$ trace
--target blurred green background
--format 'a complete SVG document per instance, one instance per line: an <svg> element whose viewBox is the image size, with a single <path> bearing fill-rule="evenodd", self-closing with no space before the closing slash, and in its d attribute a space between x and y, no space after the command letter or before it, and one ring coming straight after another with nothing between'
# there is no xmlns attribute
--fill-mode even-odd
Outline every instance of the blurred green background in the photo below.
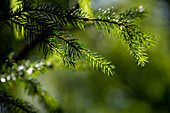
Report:
<svg viewBox="0 0 170 113"><path fill-rule="evenodd" d="M139 67L132 57L127 49L127 47L122 44L121 41L116 38L109 38L100 34L94 26L87 26L85 31L75 29L70 32L74 38L78 38L82 42L91 50L97 52L111 61L116 66L115 75L111 76L104 75L102 72L91 69L84 64L76 69L69 69L57 66L56 68L47 72L43 74L38 78L41 83L41 85L51 93L55 95L58 102L63 109L65 113L170 113L170 31L169 33L170 25L170 4L168 0L99 0L92 0L92 6L93 10L97 10L101 7L105 9L112 6L118 11L116 12L121 12L133 7L137 7L141 5L148 11L148 15L145 19L141 20L137 20L137 23L141 25L145 31L150 32L156 36L157 40L156 46L151 48L148 52L150 60L148 64L144 67ZM57 0L55 1L61 4L65 7L72 7L76 5L77 0ZM6 52L10 51L16 48L2 48L11 40L7 38L0 42L1 46L1 54L5 49L9 49ZM41 55L35 50L29 54L29 58L41 58ZM5 30L0 32L5 34L2 35L8 37L13 35L5 32L4 32ZM23 43L19 40L11 39L18 43ZM17 49L16 43L14 43L9 46L15 45ZM41 0L42 2L46 1L51 2L48 0Z"/></svg>
<svg viewBox="0 0 170 113"><path fill-rule="evenodd" d="M99 71L93 70L77 69L79 70L60 69L52 70L41 76L39 78L44 87L51 92L56 94L59 102L63 108L66 113L170 113L170 31L169 33L170 25L170 9L168 1L160 0L96 0L92 0L92 8L96 11L99 7L106 8L113 6L120 12L133 7L137 7L141 5L148 11L148 15L145 19L136 21L141 25L145 31L150 32L156 36L157 40L156 46L151 48L148 52L150 60L148 64L144 68L139 67L132 57L127 49L120 41L115 38L110 38L110 39L106 36L102 36L98 30L93 26L86 27L86 31L73 30L72 35L73 33L74 38L79 38L88 47L92 50L98 52L102 55L111 60L116 67L116 72L115 76L107 76L103 74ZM69 1L70 7L76 2Z"/></svg>

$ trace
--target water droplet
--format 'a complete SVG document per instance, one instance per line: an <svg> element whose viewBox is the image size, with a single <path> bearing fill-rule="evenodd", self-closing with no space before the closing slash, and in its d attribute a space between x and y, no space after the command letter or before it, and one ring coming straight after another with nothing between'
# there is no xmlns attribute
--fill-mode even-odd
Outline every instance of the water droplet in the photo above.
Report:
<svg viewBox="0 0 170 113"><path fill-rule="evenodd" d="M114 7L110 7L113 9L114 9Z"/></svg>
<svg viewBox="0 0 170 113"><path fill-rule="evenodd" d="M142 13L144 10L143 6L141 5L140 4L139 8L138 8L140 13Z"/></svg>
<svg viewBox="0 0 170 113"><path fill-rule="evenodd" d="M45 64L44 62L40 62L39 65L41 66Z"/></svg>
<svg viewBox="0 0 170 113"><path fill-rule="evenodd" d="M117 23L119 20L116 20Z"/></svg>
<svg viewBox="0 0 170 113"><path fill-rule="evenodd" d="M18 74L21 75L23 74L22 71L19 71Z"/></svg>
<svg viewBox="0 0 170 113"><path fill-rule="evenodd" d="M1 82L5 82L7 80L5 78L1 78Z"/></svg>
<svg viewBox="0 0 170 113"><path fill-rule="evenodd" d="M115 12L113 12L113 15L115 15Z"/></svg>
<svg viewBox="0 0 170 113"><path fill-rule="evenodd" d="M109 10L110 10L110 8L106 9Z"/></svg>
<svg viewBox="0 0 170 113"><path fill-rule="evenodd" d="M11 78L14 80L16 80L16 77L14 76Z"/></svg>
<svg viewBox="0 0 170 113"><path fill-rule="evenodd" d="M10 80L11 78L9 74L7 77L7 80Z"/></svg>
<svg viewBox="0 0 170 113"><path fill-rule="evenodd" d="M107 11L106 10L102 13L106 13Z"/></svg>
<svg viewBox="0 0 170 113"><path fill-rule="evenodd" d="M101 9L102 8L97 9L100 11Z"/></svg>
<svg viewBox="0 0 170 113"><path fill-rule="evenodd" d="M34 68L32 67L30 67L26 72L29 74L27 75L31 75Z"/></svg>
<svg viewBox="0 0 170 113"><path fill-rule="evenodd" d="M140 9L139 12L141 13L145 10L142 9Z"/></svg>
<svg viewBox="0 0 170 113"><path fill-rule="evenodd" d="M115 21L115 19L112 20Z"/></svg>
<svg viewBox="0 0 170 113"><path fill-rule="evenodd" d="M37 68L41 65L38 64L36 64L35 67Z"/></svg>
<svg viewBox="0 0 170 113"><path fill-rule="evenodd" d="M110 17L107 18L110 19Z"/></svg>
<svg viewBox="0 0 170 113"><path fill-rule="evenodd" d="M140 4L139 9L143 9L143 6L141 5Z"/></svg>
<svg viewBox="0 0 170 113"><path fill-rule="evenodd" d="M20 71L24 69L26 67L22 65L20 66L18 66L17 70Z"/></svg>
<svg viewBox="0 0 170 113"><path fill-rule="evenodd" d="M126 21L129 22L129 20Z"/></svg>
<svg viewBox="0 0 170 113"><path fill-rule="evenodd" d="M104 11L104 9L101 10Z"/></svg>
<svg viewBox="0 0 170 113"><path fill-rule="evenodd" d="M51 62L47 62L46 65L46 66L50 67L48 66L51 66Z"/></svg>

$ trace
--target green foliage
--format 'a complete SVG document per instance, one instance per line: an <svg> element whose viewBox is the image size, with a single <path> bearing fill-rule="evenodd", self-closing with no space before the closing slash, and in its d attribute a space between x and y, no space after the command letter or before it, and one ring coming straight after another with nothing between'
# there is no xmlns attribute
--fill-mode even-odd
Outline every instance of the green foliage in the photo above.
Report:
<svg viewBox="0 0 170 113"><path fill-rule="evenodd" d="M144 66L148 59L146 51L150 48L150 46L155 44L155 40L154 36L149 33L141 31L139 26L133 22L138 18L142 18L145 16L145 12L142 6L128 10L123 13L115 14L115 10L113 8L109 8L106 10L99 8L99 11L97 11L95 16L92 15L90 5L91 5L90 1L86 1L88 8L83 8L74 7L73 9L66 9L54 3L35 4L34 0L19 0L9 5L12 9L6 9L5 13L0 13L0 28L9 27L15 34L16 38L25 39L30 44L39 44L39 47L43 49L43 51L45 58L51 54L59 55L65 65L76 67L76 62L81 61L82 58L86 58L94 69L100 70L104 73L108 75L114 75L114 71L115 67L112 63L97 53L92 51L87 48L80 42L67 34L70 29L77 28L84 30L86 25L91 25L95 24L96 28L101 31L102 34L106 34L110 37L115 37L119 38L122 42L128 46L131 55L135 58L139 65ZM58 106L53 106L54 102L57 105L57 102L55 102L49 97L47 92L41 89L38 82L36 82L36 78L39 72L49 69L50 65L46 62L40 61L34 62L30 62L18 63L19 57L17 58L11 57L8 63L4 61L1 67L1 82L8 82L15 81L15 85L21 85L21 89L28 95L33 97L38 95L39 99L39 102L44 105L48 112L62 112L58 107ZM21 103L20 101L16 101L12 98L2 91L2 99L5 98L8 102L12 101L18 105L17 103ZM8 107L8 104L4 103L6 101L0 102L0 103L6 107ZM25 109L24 107L22 108L23 104L19 104L21 109ZM80 7L84 2L80 0ZM30 108L29 106L25 108ZM50 103L52 101L53 104Z"/></svg>
<svg viewBox="0 0 170 113"><path fill-rule="evenodd" d="M54 50L60 54L63 59L64 63L70 64L70 65L74 66L74 61L80 58L80 54L82 54L82 50L84 46L79 44L76 39L71 39L71 37L60 33L65 31L69 28L78 27L81 29L84 29L84 25L92 23L91 21L95 23L96 26L104 35L106 30L109 36L113 35L115 32L122 41L124 43L128 45L130 52L134 58L138 61L138 65L144 66L148 59L147 55L145 51L152 45L154 45L155 41L154 36L148 33L140 31L139 27L134 24L134 20L138 17L144 17L145 12L142 6L141 7L128 10L121 14L115 15L114 9L110 8L106 10L98 11L95 18L87 18L87 15L85 11L82 12L82 8L78 9L74 8L70 10L64 9L59 6L55 6L54 4L50 4L46 3L42 5L37 4L35 8L30 1L23 1L22 4L24 5L19 5L19 7L13 14L12 10L7 17L2 14L2 18L8 18L8 23L10 23L13 28L17 28L21 32L20 36L24 35L25 39L31 42L38 40L41 48L43 45L43 49L45 57L50 50ZM110 64L110 62L103 61L107 63L105 64ZM106 70L103 67L102 70ZM62 44L59 43L62 42ZM90 52L90 50L87 51ZM62 52L61 50L62 47Z"/></svg>
<svg viewBox="0 0 170 113"><path fill-rule="evenodd" d="M14 113L21 113L19 112L25 113L29 113L27 112L31 113L35 113L38 111L34 109L32 105L31 107L29 104L30 103L24 102L20 99L17 99L0 89L0 110L3 110L3 112Z"/></svg>
<svg viewBox="0 0 170 113"><path fill-rule="evenodd" d="M51 113L59 111L60 109L56 101L55 99L54 101L54 97L40 87L40 84L34 79L26 79L22 80L16 81L17 84L21 86L19 87L24 90L24 94L25 92L28 96L33 98L33 97L37 96L38 98L38 100L39 104L40 104L45 107L46 110ZM58 112L60 113L63 111Z"/></svg>
<svg viewBox="0 0 170 113"><path fill-rule="evenodd" d="M23 90L24 93L33 98L36 96L38 97L39 104L40 104L46 108L48 112L54 112L59 111L59 113L62 112L58 106L57 107L57 103L50 94L41 88L39 82L34 78L37 78L37 75L44 72L45 70L50 68L51 66L51 64L49 62L39 61L36 62L24 61L24 63L18 66L16 63L12 62L10 63L11 67L8 67L8 70L5 70L6 66L5 64L1 73L5 73L1 75L1 82L0 87L1 85L1 84L6 83L5 85L11 88L16 90L15 86L19 86L19 88ZM3 95L7 93L3 91L5 90L2 90L1 100L0 105L1 103L3 107L7 107L7 111L8 109L12 111L8 111L14 113L20 111L25 110L25 112L33 112L31 106L29 107L27 103L24 102L23 103L21 99L14 100L16 99L11 95L12 96L5 95ZM16 109L16 111L11 110L13 109ZM13 103L9 103L12 101L13 101ZM1 88L0 90L1 92ZM6 71L8 72L5 72Z"/></svg>
<svg viewBox="0 0 170 113"><path fill-rule="evenodd" d="M112 63L108 61L103 57L102 57L96 53L90 51L90 50L87 49L83 51L83 52L88 60L90 61L92 67L96 69L99 69L100 68L104 74L111 75L115 74L114 73L115 66L113 65L112 64Z"/></svg>
<svg viewBox="0 0 170 113"><path fill-rule="evenodd" d="M20 79L27 79L36 78L37 74L46 70L50 68L51 68L51 64L49 62L45 62L42 60L43 61L30 62L29 60L25 61L22 61L20 65L19 65L13 61L9 60L2 66L2 67L0 71L1 74L2 72L1 76L1 80L2 78L6 81ZM36 75L33 74L36 73Z"/></svg>
<svg viewBox="0 0 170 113"><path fill-rule="evenodd" d="M23 6L18 8L14 13L12 11L10 14L9 23L11 24L12 28L17 28L21 34L19 35L23 36L23 31L25 39L30 41L31 42L38 40L40 43L40 47L44 46L43 47L43 49L45 56L51 51L49 50L54 50L59 54L60 54L63 59L64 63L74 66L74 61L80 58L81 54L83 54L84 50L89 52L88 53L88 57L90 57L89 55L94 53L89 54L90 50L88 50L81 44L78 43L76 39L72 39L68 36L64 34L63 36L61 33L63 31L73 27L79 27L80 29L84 29L84 25L91 22L88 22L88 18L85 18L86 16L87 15L85 11L83 12L79 9L73 8L75 9L70 10L62 9L62 8L58 6L56 7L52 4L47 4L41 5L37 4L37 5L34 9L31 2L23 1ZM100 65L99 67L103 70L108 70L113 71L113 69L110 63L105 60L105 65L107 64L107 66L104 66ZM95 62L101 62L101 59L98 55L98 59L95 59ZM110 67L107 69L103 69L106 68ZM101 63L97 63L97 65L99 64ZM99 61L96 60L100 59Z"/></svg>
<svg viewBox="0 0 170 113"><path fill-rule="evenodd" d="M113 8L108 8L107 10L103 10L100 8L96 15L96 19L92 19L92 21L94 21L97 28L98 28L104 35L106 31L109 36L110 36L114 35L121 39L123 43L127 44L130 51L130 54L137 60L138 64L138 65L145 66L145 63L148 62L148 59L146 51L150 48L151 45L154 45L156 40L155 40L154 36L149 33L141 31L140 29L141 27L135 24L134 23L135 19L138 18L142 18L144 17L146 13L141 5L139 8L135 8L128 10L123 13L119 14L116 15Z"/></svg>

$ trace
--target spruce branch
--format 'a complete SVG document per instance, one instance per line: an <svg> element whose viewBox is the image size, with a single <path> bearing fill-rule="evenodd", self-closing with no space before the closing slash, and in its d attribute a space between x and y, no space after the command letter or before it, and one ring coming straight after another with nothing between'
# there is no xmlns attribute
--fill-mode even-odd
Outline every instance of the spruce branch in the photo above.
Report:
<svg viewBox="0 0 170 113"><path fill-rule="evenodd" d="M29 103L25 102L20 99L17 99L6 92L2 90L0 90L0 106L4 108L6 108L5 112L14 113L22 112L25 113L29 113L27 112L32 113L36 113L37 111L38 110L34 110L36 109L32 107Z"/></svg>
<svg viewBox="0 0 170 113"><path fill-rule="evenodd" d="M21 33L23 30L25 38L31 42L40 37L41 37L40 42L40 47L43 46L43 50L46 57L50 50L54 50L62 57L64 62L73 66L75 61L80 59L82 53L86 53L86 56L93 57L90 61L95 62L100 62L104 67L101 66L102 69L107 68L107 71L114 69L108 66L104 66L101 62L100 58L96 58L92 55L97 54L85 49L80 43L75 40L77 39L72 39L69 37L65 37L67 35L63 34L61 38L60 31L66 31L68 28L77 27L84 30L84 25L94 23L99 30L105 35L105 31L110 36L114 35L121 39L124 43L128 45L131 55L138 61L138 65L144 66L147 61L148 63L148 58L146 52L150 47L150 46L155 44L155 40L154 36L148 33L141 31L139 26L134 24L134 20L137 18L143 18L146 13L141 5L139 8L134 8L126 11L115 16L115 12L113 8L108 8L107 10L103 10L99 9L97 13L95 18L89 18L86 11L82 11L82 8L78 9L74 8L70 10L61 8L63 7L57 6L57 7L53 4L46 3L41 5L37 4L37 6L33 6L31 2L24 1L21 3L25 5L19 5L19 8L8 16L4 17L9 19L12 25L10 26L16 27ZM109 63L105 63L107 64L112 65ZM105 62L106 61L101 58ZM98 63L95 64L98 65Z"/></svg>
<svg viewBox="0 0 170 113"><path fill-rule="evenodd" d="M38 71L42 72L52 64L46 63L45 63L42 61L38 62L34 62L34 64L31 63L27 61L26 60L25 64L21 64L20 66L16 66L18 65L14 63L11 63L11 68L13 68L9 70L10 72L6 72L7 70L3 70L3 71L7 73L5 73L1 75L0 80L0 85L5 83L7 84L12 82L13 84L9 86L13 89L15 89L15 86L19 86L21 90L25 92L24 93L33 98L36 96L38 97L38 99L39 103L43 105L47 111L51 112L55 112L59 110L60 109L57 105L56 101L51 96L48 92L42 89L38 81L35 79L33 78L36 78L38 73L36 72ZM24 105L27 105L27 103L24 103ZM19 108L16 109L20 110ZM13 107L12 104L11 107ZM49 103L52 102L54 103ZM29 108L32 109L34 108ZM9 102L8 104L10 104ZM55 102L55 106L54 104Z"/></svg>
<svg viewBox="0 0 170 113"><path fill-rule="evenodd" d="M63 45L65 46L59 49L62 49L63 51L64 52L60 52L60 50L55 48L59 48L60 47L57 47L59 43L54 41L55 40L51 41L54 43L50 43L51 46L53 50L54 50L62 55L61 53L64 53L64 56L63 58L68 58L67 64L70 64L70 61L72 65L74 65L74 61L80 60L79 59L83 56L85 56L86 59L89 60L90 63L93 68L97 69L101 69L103 73L106 73L108 75L113 75L114 73L115 66L109 61L108 61L103 57L102 57L96 53L93 52L88 49L82 44L76 40L74 39L70 39L70 37L62 37L58 36L58 38L63 41L64 41L64 44L63 44L59 44L63 46Z"/></svg>
<svg viewBox="0 0 170 113"><path fill-rule="evenodd" d="M94 21L97 28L98 28L104 35L106 31L109 36L110 36L114 34L116 36L122 40L122 42L123 42L128 45L130 52L131 55L137 60L138 64L139 65L144 66L147 61L148 63L148 59L146 51L152 46L156 44L155 43L156 41L154 36L149 33L142 31L141 32L141 27L135 24L134 22L136 18L142 18L145 16L146 12L141 5L139 8L135 8L128 10L127 10L123 13L116 15L115 14L114 10L109 8L106 10L101 11L101 9L100 8L96 15L96 19L83 19L86 21Z"/></svg>
<svg viewBox="0 0 170 113"><path fill-rule="evenodd" d="M22 79L16 82L16 83L21 86L21 90L22 88L27 95L32 97L37 96L38 98L39 103L43 105L48 112L55 112L59 109L60 109L57 104L57 103L51 96L48 92L42 89L39 83L39 82L34 79ZM53 103L50 103L51 102Z"/></svg>
<svg viewBox="0 0 170 113"><path fill-rule="evenodd" d="M145 17L146 12L141 5L139 8L133 8L124 12L119 14L115 14L115 10L113 8L109 8L106 10L99 9L96 14L95 17L87 14L87 12L81 8L65 9L59 6L55 6L54 3L46 3L41 5L38 3L34 7L34 0L18 0L18 2L11 8L9 12L4 13L0 14L0 28L9 27L15 32L17 31L20 36L29 42L29 44L14 60L19 60L23 58L21 54L26 54L30 49L30 47L39 43L41 48L43 48L43 52L45 56L49 53L56 54L60 56L63 60L64 64L69 65L74 67L77 61L84 57L88 60L93 68L100 70L108 75L113 75L115 67L112 63L101 56L99 54L88 49L81 43L76 39L66 34L66 31L71 28L78 28L84 30L86 25L95 24L96 28L101 31L102 34L108 34L109 37L116 37L120 39L123 43L127 45L131 55L136 59L138 65L144 66L148 60L147 51L156 42L155 38L152 34L142 31L140 26L136 25L135 22L136 19ZM24 69L20 70L21 65L17 67L15 62L15 65L10 66L4 65L4 71L1 75L1 82L10 81L16 80L17 85L21 85L25 92L29 95L33 97L36 95L39 97L39 102L45 106L49 112L54 112L58 111L58 107L50 107L52 106L49 102L50 98L47 92L40 88L39 83L33 79L29 79L29 77L33 77L34 70L40 69L36 65L28 67ZM11 107L23 110L30 112L35 112L31 111L32 107L25 103L8 95L8 93L0 90L0 105L4 105L9 108ZM11 74L11 70L16 73ZM89 2L86 3L89 4Z"/></svg>

